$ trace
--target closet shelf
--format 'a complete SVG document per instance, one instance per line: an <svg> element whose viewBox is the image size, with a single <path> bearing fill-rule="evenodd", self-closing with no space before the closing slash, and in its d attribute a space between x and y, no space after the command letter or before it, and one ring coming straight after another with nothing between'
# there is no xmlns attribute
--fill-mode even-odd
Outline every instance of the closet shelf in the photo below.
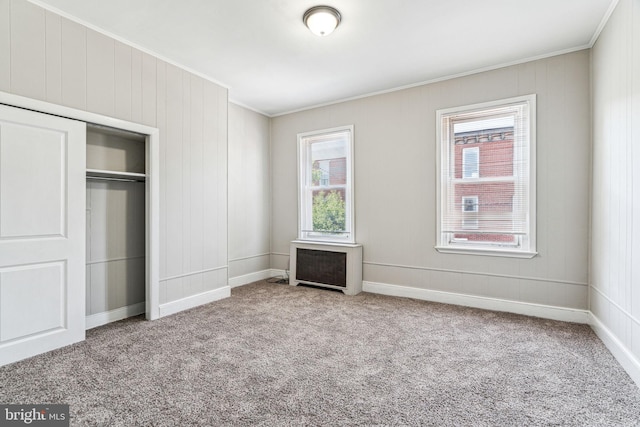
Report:
<svg viewBox="0 0 640 427"><path fill-rule="evenodd" d="M125 172L104 170L92 169L87 169L86 174L87 178L102 179L111 180L134 181L145 181L146 175L142 173Z"/></svg>

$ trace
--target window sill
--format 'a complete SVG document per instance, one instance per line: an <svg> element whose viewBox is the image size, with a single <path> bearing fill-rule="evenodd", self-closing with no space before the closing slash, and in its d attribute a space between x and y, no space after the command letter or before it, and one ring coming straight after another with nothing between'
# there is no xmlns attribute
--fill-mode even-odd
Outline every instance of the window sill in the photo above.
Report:
<svg viewBox="0 0 640 427"><path fill-rule="evenodd" d="M357 245L357 243L350 239L324 239L320 237L300 237L293 242L315 243L319 244L336 245L338 246L343 245Z"/></svg>
<svg viewBox="0 0 640 427"><path fill-rule="evenodd" d="M324 241L304 239L298 239L291 241L292 244L303 245L318 245L323 246L346 247L351 247L353 248L362 246L363 245L353 242L347 241L343 242L329 241Z"/></svg>
<svg viewBox="0 0 640 427"><path fill-rule="evenodd" d="M435 246L436 250L441 253L458 254L475 255L490 256L503 257L527 259L534 258L539 253L535 252L503 249L469 247L467 248L444 246Z"/></svg>

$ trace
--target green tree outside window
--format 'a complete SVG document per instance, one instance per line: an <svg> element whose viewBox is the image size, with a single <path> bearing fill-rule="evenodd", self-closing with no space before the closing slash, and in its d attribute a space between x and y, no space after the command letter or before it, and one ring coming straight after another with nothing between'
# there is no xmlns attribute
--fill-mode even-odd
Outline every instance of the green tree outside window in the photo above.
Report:
<svg viewBox="0 0 640 427"><path fill-rule="evenodd" d="M338 191L333 190L329 192L321 191L313 197L313 230L321 232L343 232L346 228L346 217L345 202Z"/></svg>

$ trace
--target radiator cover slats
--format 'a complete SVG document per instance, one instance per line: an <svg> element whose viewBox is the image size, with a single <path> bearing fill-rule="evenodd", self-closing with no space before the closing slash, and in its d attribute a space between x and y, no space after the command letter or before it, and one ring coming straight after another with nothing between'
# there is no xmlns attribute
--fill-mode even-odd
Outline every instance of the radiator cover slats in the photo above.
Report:
<svg viewBox="0 0 640 427"><path fill-rule="evenodd" d="M362 291L362 246L358 244L344 244L317 242L312 242L298 240L291 242L290 255L290 285L295 285L302 283L342 290L346 295L354 295Z"/></svg>
<svg viewBox="0 0 640 427"><path fill-rule="evenodd" d="M307 281L332 285L346 288L347 282L346 278L347 262L347 254L342 252L337 252L299 248L296 248L297 252L296 273L297 279L301 281Z"/></svg>

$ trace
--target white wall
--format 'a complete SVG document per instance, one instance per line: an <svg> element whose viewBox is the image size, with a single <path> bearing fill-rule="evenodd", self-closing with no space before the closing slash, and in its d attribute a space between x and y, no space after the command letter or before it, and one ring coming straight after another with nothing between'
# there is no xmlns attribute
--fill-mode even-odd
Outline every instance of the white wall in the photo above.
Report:
<svg viewBox="0 0 640 427"><path fill-rule="evenodd" d="M270 125L269 118L230 102L229 107L229 147L228 154L229 174L228 178L229 190L229 276L231 285L245 284L269 276L270 260L270 226L269 137Z"/></svg>
<svg viewBox="0 0 640 427"><path fill-rule="evenodd" d="M479 297L474 300L482 306L488 298L578 310L578 316L586 320L587 298L588 208L590 145L589 51L585 50L450 80L272 118L272 268L283 269L287 267L289 244L297 236L296 157L296 133L351 124L355 125L355 207L357 240L364 245L364 280L369 283L369 289L384 290L412 296L443 296L435 291ZM433 249L436 242L435 111L440 109L533 93L537 94L538 234L538 257L529 260L467 255L441 254ZM450 302L467 303L473 299L454 299ZM486 308L501 308L505 305L490 304Z"/></svg>
<svg viewBox="0 0 640 427"><path fill-rule="evenodd" d="M594 328L640 386L640 96L640 0L620 0L615 10L592 50L593 112L593 184L590 286L590 308L592 312Z"/></svg>
<svg viewBox="0 0 640 427"><path fill-rule="evenodd" d="M160 132L160 292L161 312L167 313L189 306L182 299L206 293L210 295L227 286L227 90L213 83L23 0L0 0L0 90L11 93L159 128ZM188 301L203 302L202 296ZM178 305L167 304L181 299Z"/></svg>

